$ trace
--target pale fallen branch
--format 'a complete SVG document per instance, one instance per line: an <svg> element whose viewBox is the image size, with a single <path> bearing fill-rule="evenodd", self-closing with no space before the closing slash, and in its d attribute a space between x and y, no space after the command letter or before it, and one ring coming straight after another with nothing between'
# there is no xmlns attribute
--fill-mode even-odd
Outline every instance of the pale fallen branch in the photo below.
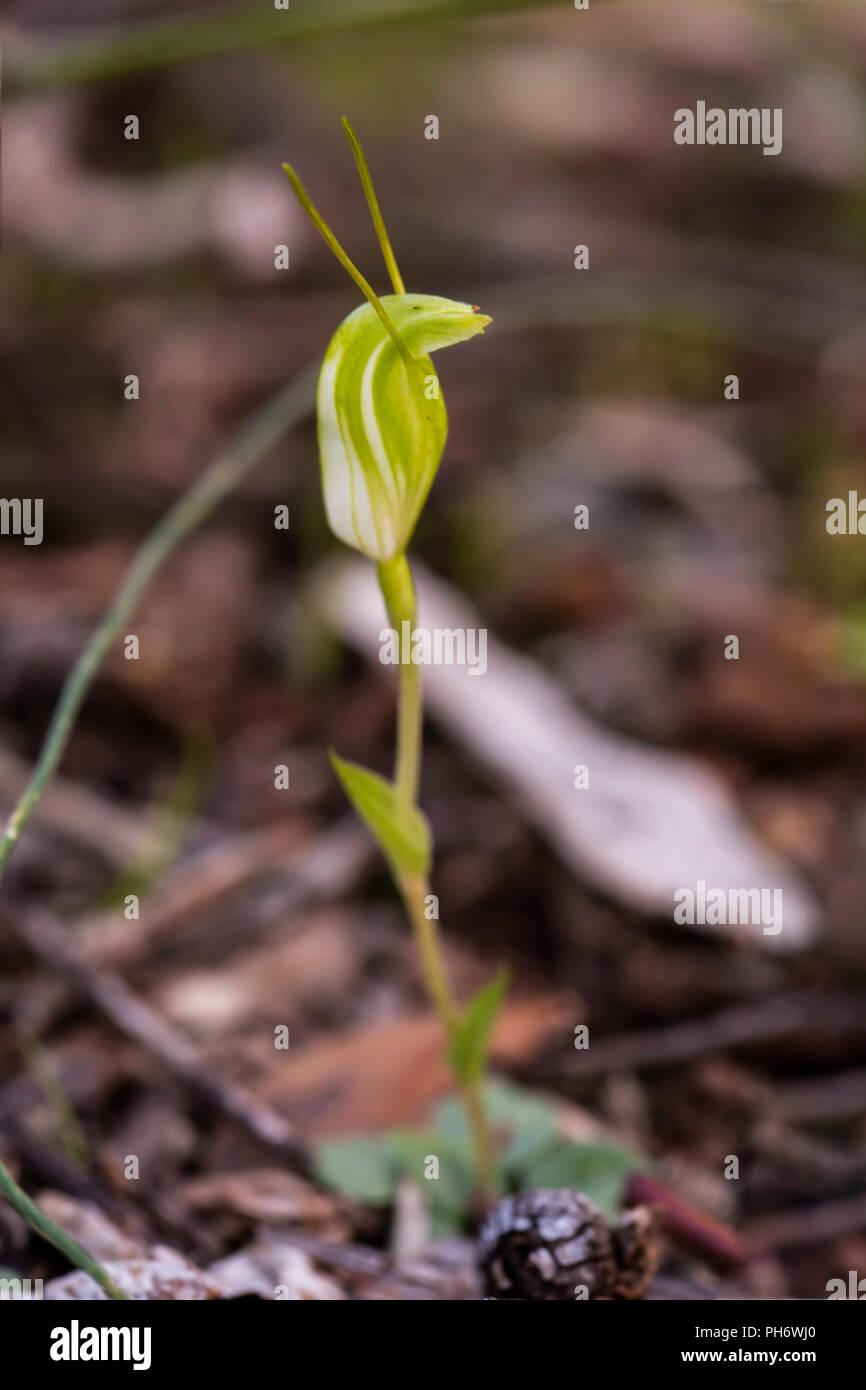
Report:
<svg viewBox="0 0 866 1390"><path fill-rule="evenodd" d="M803 948L813 939L820 919L817 902L801 879L748 829L721 778L693 757L647 747L605 729L575 706L550 674L532 660L511 650L487 633L487 671L474 676L466 664L425 664L423 675L430 712L475 759L507 787L516 808L535 824L570 869L633 909L673 921L674 893L704 883L707 890L781 890L782 922L778 935L765 932L766 923L699 928L733 934L767 947L788 950ZM317 587L327 622L350 644L363 654L380 651L385 621L374 578L363 563L341 560L323 570ZM421 569L417 575L419 626L431 633L486 631L483 618L448 584ZM579 763L589 768L589 788L575 790L574 769Z"/></svg>

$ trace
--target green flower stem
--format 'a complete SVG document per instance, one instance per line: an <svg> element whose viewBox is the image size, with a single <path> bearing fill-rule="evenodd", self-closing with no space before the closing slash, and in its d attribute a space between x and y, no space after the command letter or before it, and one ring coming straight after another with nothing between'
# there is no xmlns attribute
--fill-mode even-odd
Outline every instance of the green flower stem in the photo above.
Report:
<svg viewBox="0 0 866 1390"><path fill-rule="evenodd" d="M91 1277L112 1300L128 1300L129 1296L123 1292L94 1257L50 1219L23 1191L14 1180L4 1166L0 1163L0 1192L25 1221L44 1238L60 1250L68 1259Z"/></svg>
<svg viewBox="0 0 866 1390"><path fill-rule="evenodd" d="M398 728L394 778L398 800L406 811L416 806L420 772L422 733L422 697L420 667L414 662L401 660L399 672ZM397 635L398 649L402 652L403 624L409 622L410 639L414 628L417 614L414 587L408 562L404 553L391 560L377 565L377 572L389 620Z"/></svg>
<svg viewBox="0 0 866 1390"><path fill-rule="evenodd" d="M488 1198L497 1195L497 1182L492 1139L484 1107L482 1079L461 1084L461 1096L474 1151L476 1168L480 1193Z"/></svg>
<svg viewBox="0 0 866 1390"><path fill-rule="evenodd" d="M450 1036L458 1017L458 1011L446 973L436 921L426 915L425 906L430 889L427 877L401 874L398 879L398 886L412 927L420 957L425 986L446 1031Z"/></svg>
<svg viewBox="0 0 866 1390"><path fill-rule="evenodd" d="M424 876L399 875L398 885L414 934L426 987L447 1035L451 1038L459 1016L445 968L439 935L435 920L428 918L425 909L431 886ZM458 1084L471 1138L479 1189L484 1195L492 1195L496 1188L492 1142L484 1111L481 1081L465 1082L457 1077Z"/></svg>
<svg viewBox="0 0 866 1390"><path fill-rule="evenodd" d="M396 783L398 800L407 808L416 806L420 771L420 754L423 719L421 679L419 667L413 663L403 663L400 668L400 696L398 706L398 742L396 760Z"/></svg>
<svg viewBox="0 0 866 1390"><path fill-rule="evenodd" d="M397 882L415 937L426 988L447 1035L451 1039L459 1019L459 1011L448 980L436 921L426 915L426 903L431 889L426 876L400 873ZM423 720L420 669L411 659L400 661L397 746L394 777L398 800L408 813L416 808L420 772ZM411 638L416 619L416 600L409 564L404 553L376 567L389 621L397 634L402 657L403 624L408 623ZM492 1145L483 1106L481 1081L465 1082L457 1077L472 1142L479 1188L486 1195L495 1191L495 1176Z"/></svg>

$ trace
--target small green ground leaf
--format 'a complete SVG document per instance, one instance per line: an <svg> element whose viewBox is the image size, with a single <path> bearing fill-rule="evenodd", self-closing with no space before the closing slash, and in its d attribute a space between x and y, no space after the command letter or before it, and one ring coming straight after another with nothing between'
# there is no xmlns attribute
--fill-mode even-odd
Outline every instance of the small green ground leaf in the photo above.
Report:
<svg viewBox="0 0 866 1390"><path fill-rule="evenodd" d="M409 1178L419 1186L429 1206L432 1236L436 1239L462 1231L474 1188L474 1177L470 1144L442 1134L390 1131L379 1135L350 1137L324 1142L316 1147L314 1155L314 1173L324 1184L370 1206L387 1207L393 1201L399 1182Z"/></svg>
<svg viewBox="0 0 866 1390"><path fill-rule="evenodd" d="M455 1095L438 1107L434 1132L390 1131L373 1135L350 1136L321 1143L314 1150L314 1171L322 1183L373 1207L390 1207L400 1181L407 1178L418 1184L429 1205L432 1231L435 1239L464 1230L470 1212L474 1183L471 1141L461 1103ZM644 1154L610 1142L576 1143L558 1136L555 1106L544 1097L511 1083L491 1080L484 1088L485 1108L491 1124L510 1133L511 1143L499 1159L499 1176L504 1191L524 1191L536 1187L569 1187L583 1192L613 1220L619 1213L625 1180L630 1173L653 1166ZM436 1158L435 1175L431 1172L431 1159ZM487 990L500 983L499 977Z"/></svg>
<svg viewBox="0 0 866 1390"><path fill-rule="evenodd" d="M577 1189L597 1204L609 1218L619 1213L625 1180L630 1173L646 1165L646 1160L639 1155L623 1147L605 1143L574 1143L561 1140L536 1156L523 1170L522 1185L526 1188L544 1187L548 1188L567 1187Z"/></svg>
<svg viewBox="0 0 866 1390"><path fill-rule="evenodd" d="M647 1156L623 1146L608 1142L577 1143L562 1137L558 1126L556 1104L542 1095L509 1082L489 1080L484 1088L484 1104L488 1123L507 1140L496 1159L501 1185L505 1191L524 1191L534 1187L570 1187L582 1191L611 1218L618 1213L625 1180L630 1172L649 1170L653 1165ZM457 1097L450 1097L439 1107L436 1117L437 1130L468 1145L470 1141L462 1107Z"/></svg>
<svg viewBox="0 0 866 1390"><path fill-rule="evenodd" d="M448 1141L441 1135L426 1133L399 1133L393 1136L401 1148L405 1166L402 1176L409 1178L418 1185L429 1207L432 1238L438 1239L459 1233L463 1228L474 1190L475 1184L471 1146ZM436 1176L427 1176L435 1171Z"/></svg>
<svg viewBox="0 0 866 1390"><path fill-rule="evenodd" d="M389 1135L352 1137L325 1142L316 1147L314 1159L314 1170L317 1177L326 1185L371 1206L387 1206L391 1200L399 1177L399 1156Z"/></svg>
<svg viewBox="0 0 866 1390"><path fill-rule="evenodd" d="M431 858L431 837L426 819L418 809L408 810L398 807L394 785L373 772L340 758L331 751L331 762L350 801L378 843L395 873L426 874L429 870Z"/></svg>
<svg viewBox="0 0 866 1390"><path fill-rule="evenodd" d="M477 1081L482 1075L491 1038L492 1030L508 984L508 971L503 968L491 983L478 992L469 1002L459 1020L453 1028L449 1050L449 1061L456 1075L464 1082Z"/></svg>

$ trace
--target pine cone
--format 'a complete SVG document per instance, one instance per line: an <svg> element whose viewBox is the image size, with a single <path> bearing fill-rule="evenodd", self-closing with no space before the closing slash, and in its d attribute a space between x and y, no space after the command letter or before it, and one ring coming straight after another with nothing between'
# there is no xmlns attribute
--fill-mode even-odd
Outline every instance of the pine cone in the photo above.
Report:
<svg viewBox="0 0 866 1390"><path fill-rule="evenodd" d="M626 1213L618 1227L611 1229L600 1209L581 1193L570 1189L541 1189L503 1199L485 1220L479 1236L479 1259L487 1297L492 1300L631 1299L642 1297L654 1274L658 1261L656 1242L660 1216L654 1208L636 1208Z"/></svg>

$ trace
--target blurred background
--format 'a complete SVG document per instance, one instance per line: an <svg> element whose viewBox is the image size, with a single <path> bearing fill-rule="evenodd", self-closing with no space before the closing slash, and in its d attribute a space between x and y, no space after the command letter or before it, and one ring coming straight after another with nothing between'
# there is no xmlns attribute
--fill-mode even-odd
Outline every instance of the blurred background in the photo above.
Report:
<svg viewBox="0 0 866 1390"><path fill-rule="evenodd" d="M387 280L339 118L349 116L363 141L407 287L470 301L494 317L484 337L436 359L450 416L450 443L413 545L447 614L464 603L503 649L485 678L431 689L422 798L438 848L435 879L449 964L464 996L507 961L513 985L496 1044L496 1073L549 1106L559 1134L626 1147L632 1197L666 1193L674 1278L761 1295L825 1298L827 1280L866 1268L866 794L866 544L826 533L826 501L865 486L866 11L857 3L593 0L585 13L564 4L294 4L289 13L155 0L10 0L0 20L4 64L0 372L4 496L44 498L44 544L4 535L0 552L0 787L10 808L37 753L63 680L143 536L260 404L318 358L358 294L298 210L279 165L290 160L352 257L380 291ZM90 971L107 970L196 1047L197 1062L291 1122L301 1143L425 1124L450 1087L398 901L327 765L327 747L386 772L393 752L393 683L334 599L312 418L304 417L161 571L127 630L141 641L136 662L117 643L74 731L60 777L20 843L4 884L0 990L0 1132L4 1156L31 1190L98 1207L202 1262L238 1248L258 1221L323 1230L320 1209L286 1218L278 1159L99 1002L62 955L69 933ZM690 835L757 884L786 881L791 938L674 926L652 865L689 863ZM784 149L676 146L673 112L706 104L784 109ZM561 789L539 750L495 729L502 699L533 728L549 698L560 712ZM619 807L613 831L572 785L573 766L615 757ZM57 1274L63 1265L0 1213L0 1264ZM382 1222L343 1213L342 1238L382 1245ZM490 725L480 742L459 712L475 691ZM133 1197L117 1166L132 1152L143 1166ZM290 1051L274 1051L275 1027L290 1028ZM723 658L727 635L740 636L740 660ZM592 1046L575 1050L574 1027L586 1024ZM577 505L589 506L589 530L574 530ZM279 764L290 768L289 791L273 788ZM290 530L274 529L277 506L290 508Z"/></svg>

